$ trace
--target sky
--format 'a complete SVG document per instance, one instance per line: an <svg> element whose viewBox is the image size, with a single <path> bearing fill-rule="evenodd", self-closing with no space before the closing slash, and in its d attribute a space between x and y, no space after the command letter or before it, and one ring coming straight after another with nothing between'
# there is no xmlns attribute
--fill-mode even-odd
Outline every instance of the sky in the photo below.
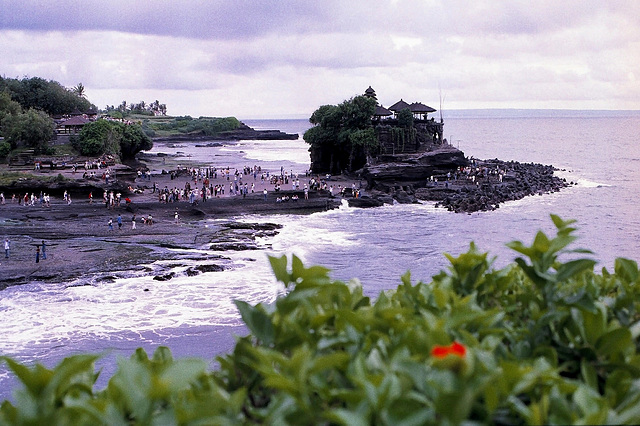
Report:
<svg viewBox="0 0 640 426"><path fill-rule="evenodd" d="M72 87L82 82L89 100L99 107L159 100L167 105L168 115L233 116L240 118L308 118L320 105L336 105L373 87L383 107L402 99L410 103L418 101L439 109L513 108L553 109L640 110L640 1L636 0L468 0L269 0L255 1L233 0L58 0L54 1L0 0L0 75L9 78L40 77Z"/></svg>

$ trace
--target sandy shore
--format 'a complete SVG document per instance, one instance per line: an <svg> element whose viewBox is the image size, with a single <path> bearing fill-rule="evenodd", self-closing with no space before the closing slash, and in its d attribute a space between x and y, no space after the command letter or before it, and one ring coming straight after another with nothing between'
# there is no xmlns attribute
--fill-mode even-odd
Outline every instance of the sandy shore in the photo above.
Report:
<svg viewBox="0 0 640 426"><path fill-rule="evenodd" d="M188 251L214 245L225 250L254 249L255 239L267 232L278 232L259 226L236 227L234 218L248 214L306 213L338 207L341 202L340 197L330 197L328 191L310 191L308 200L304 199L303 185L311 178L299 175L301 189L293 190L291 184L283 185L280 192L274 192L274 185L253 176L243 176L243 180L254 190L245 196L229 194L229 183L234 181L218 175L217 179L210 179L212 185L225 185L225 194L193 205L187 201L164 203L158 201L158 194L153 192L154 182L158 188L183 188L186 182L195 183L188 175L182 175L172 179L169 173L152 175L150 180L138 177L130 186L142 189L142 193L129 193L122 196L131 200L130 204L123 202L111 210L102 201L102 193L93 193L93 203L89 202L88 193L71 192L72 203L68 204L59 196L53 196L49 207L39 204L25 206L11 201L11 193L5 193L6 201L0 208L0 239L9 238L11 248L8 260L0 253L0 289L36 280L48 282L71 282L77 278L91 276L95 279L110 279L124 275L150 275L162 277L165 271L145 266L157 260L177 260L190 255ZM213 256L209 259L197 259L204 262L201 269L224 267L220 256ZM186 166L164 158L161 168L167 171ZM42 255L36 264L36 250L43 240L46 245L46 260ZM352 185L351 181L333 178L331 182L335 188ZM298 196L299 200L279 203L275 199L281 195ZM68 168L61 173L71 179L81 179L82 173L73 174ZM140 219L152 215L153 225L145 225ZM132 229L132 217L136 214L136 229ZM117 219L120 214L123 226L118 228ZM172 248L184 249L179 256ZM113 223L113 231L107 226L110 219ZM268 192L266 201L263 194L265 188ZM210 219L219 219L212 226ZM180 220L174 220L176 211Z"/></svg>

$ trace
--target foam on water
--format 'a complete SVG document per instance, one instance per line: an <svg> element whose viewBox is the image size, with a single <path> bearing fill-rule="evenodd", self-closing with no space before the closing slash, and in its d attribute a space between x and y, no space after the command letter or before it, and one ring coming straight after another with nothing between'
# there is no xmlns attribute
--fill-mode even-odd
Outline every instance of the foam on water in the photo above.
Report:
<svg viewBox="0 0 640 426"><path fill-rule="evenodd" d="M232 257L232 266L225 271L203 273L196 277L178 276L168 281L159 281L146 277L117 279L113 282L105 282L79 286L32 283L21 286L7 288L0 299L0 309L5 317L12 321L0 321L0 354L18 354L29 348L64 344L70 338L76 339L102 337L121 330L152 331L170 328L209 325L215 326L239 323L239 316L233 300L239 296L249 303L272 302L284 288L271 277L269 266L264 253L258 252L254 259L246 255ZM252 270L238 273L243 267Z"/></svg>

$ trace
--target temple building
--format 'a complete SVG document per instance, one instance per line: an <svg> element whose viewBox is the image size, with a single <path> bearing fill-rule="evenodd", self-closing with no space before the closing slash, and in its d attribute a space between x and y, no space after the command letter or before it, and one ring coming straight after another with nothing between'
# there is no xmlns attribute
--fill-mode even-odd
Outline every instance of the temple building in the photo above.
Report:
<svg viewBox="0 0 640 426"><path fill-rule="evenodd" d="M443 138L443 122L441 118L439 122L432 117L430 119L427 115L436 112L437 110L420 102L414 102L410 104L401 99L387 108L379 103L375 90L370 86L364 91L364 96L376 99L376 108L373 115L372 120L383 154L414 153L428 151L445 142ZM400 112L406 109L411 112L413 119L411 128L407 128L405 123L400 123L398 119Z"/></svg>

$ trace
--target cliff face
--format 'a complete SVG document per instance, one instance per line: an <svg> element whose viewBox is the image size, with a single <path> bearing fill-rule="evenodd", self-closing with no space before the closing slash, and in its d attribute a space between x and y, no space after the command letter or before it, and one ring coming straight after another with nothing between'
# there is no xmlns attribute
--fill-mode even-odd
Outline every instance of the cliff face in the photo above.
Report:
<svg viewBox="0 0 640 426"><path fill-rule="evenodd" d="M448 145L441 145L435 150L418 154L386 155L381 156L372 164L368 164L362 169L361 176L367 180L368 188L388 192L390 187L412 185L424 186L427 180L434 175L445 175L449 172L454 172L457 168L467 166L468 162L462 151Z"/></svg>

